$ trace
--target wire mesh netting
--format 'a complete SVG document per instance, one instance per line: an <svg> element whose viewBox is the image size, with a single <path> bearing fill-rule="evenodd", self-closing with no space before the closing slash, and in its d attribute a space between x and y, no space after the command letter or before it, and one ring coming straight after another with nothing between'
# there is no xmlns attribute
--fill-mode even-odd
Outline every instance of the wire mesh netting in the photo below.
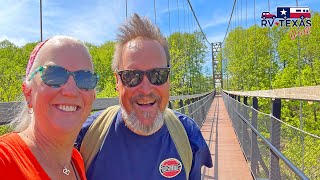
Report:
<svg viewBox="0 0 320 180"><path fill-rule="evenodd" d="M304 175L311 179L320 179L320 137L301 130L286 123L278 119L271 115L260 112L251 107L239 102L225 94L222 95L229 115L242 149L249 164L252 172L256 179L301 179L300 173L295 171L295 168L300 170ZM282 153L284 160L271 150L270 146L274 147ZM285 160L289 160L296 168L289 167ZM261 137L252 129L255 128L260 133ZM269 145L263 140L265 139L270 143Z"/></svg>

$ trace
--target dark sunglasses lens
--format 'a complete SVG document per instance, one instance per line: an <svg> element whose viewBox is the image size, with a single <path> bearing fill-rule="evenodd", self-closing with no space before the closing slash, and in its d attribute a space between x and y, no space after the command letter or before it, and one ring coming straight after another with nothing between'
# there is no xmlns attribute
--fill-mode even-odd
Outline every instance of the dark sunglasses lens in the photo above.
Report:
<svg viewBox="0 0 320 180"><path fill-rule="evenodd" d="M58 66L47 66L43 71L42 75L42 79L45 84L51 87L56 88L60 87L67 82L69 75L67 71L63 68Z"/></svg>
<svg viewBox="0 0 320 180"><path fill-rule="evenodd" d="M161 85L167 82L168 77L169 73L169 70L167 69L152 69L154 70L147 71L147 76L151 84L156 85Z"/></svg>
<svg viewBox="0 0 320 180"><path fill-rule="evenodd" d="M123 70L120 76L121 76L122 83L126 86L130 87L134 87L138 85L142 82L144 73L142 71L134 70L125 70L124 72Z"/></svg>
<svg viewBox="0 0 320 180"><path fill-rule="evenodd" d="M85 90L89 90L94 89L97 83L98 79L96 74L89 71L79 70L81 71L78 71L74 72L75 77L74 78L76 83L79 88Z"/></svg>

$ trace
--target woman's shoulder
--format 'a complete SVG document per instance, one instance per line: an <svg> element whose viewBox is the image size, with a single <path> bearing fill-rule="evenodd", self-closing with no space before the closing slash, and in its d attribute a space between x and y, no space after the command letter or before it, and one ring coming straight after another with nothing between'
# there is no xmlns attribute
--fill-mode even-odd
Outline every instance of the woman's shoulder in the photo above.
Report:
<svg viewBox="0 0 320 180"><path fill-rule="evenodd" d="M33 159L33 156L31 152L29 147L27 145L18 134L17 132L13 132L0 136L0 158L4 158L13 160L16 159L16 160L19 159L20 160L24 158L30 158L31 155Z"/></svg>
<svg viewBox="0 0 320 180"><path fill-rule="evenodd" d="M17 148L15 148L19 145L18 141L22 141L21 140L17 134L18 133L9 133L1 136L0 137L0 167L2 163L3 164L9 163L13 160L12 159L17 152Z"/></svg>
<svg viewBox="0 0 320 180"><path fill-rule="evenodd" d="M8 133L1 136L0 137L0 149L7 149L11 147L11 148L17 145L21 140L21 139L16 132L11 132L13 133Z"/></svg>

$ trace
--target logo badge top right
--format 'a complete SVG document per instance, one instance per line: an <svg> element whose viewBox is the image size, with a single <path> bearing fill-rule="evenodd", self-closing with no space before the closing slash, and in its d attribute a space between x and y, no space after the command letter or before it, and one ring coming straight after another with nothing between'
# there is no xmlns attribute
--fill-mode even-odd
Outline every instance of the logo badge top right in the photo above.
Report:
<svg viewBox="0 0 320 180"><path fill-rule="evenodd" d="M270 27L275 26L273 25L284 27L282 26L289 27L301 27L301 26L305 27L310 26L311 28L311 15L310 8L308 7L277 7L277 14L273 14L269 12L262 12L261 17L261 27ZM275 20L278 19L278 21Z"/></svg>

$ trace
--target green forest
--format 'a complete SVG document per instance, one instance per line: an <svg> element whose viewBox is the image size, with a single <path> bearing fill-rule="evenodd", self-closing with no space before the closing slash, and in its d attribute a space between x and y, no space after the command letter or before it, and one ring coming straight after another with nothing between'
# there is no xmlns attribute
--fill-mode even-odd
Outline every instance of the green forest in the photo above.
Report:
<svg viewBox="0 0 320 180"><path fill-rule="evenodd" d="M168 39L171 57L171 73L170 77L171 87L171 95L177 95L201 93L211 91L213 86L211 76L207 75L209 73L202 73L205 71L209 71L204 68L205 57L207 53L207 47L201 37L200 33L196 32L191 34L187 33L173 33ZM16 101L21 94L21 87L22 81L25 75L25 69L31 51L38 42L29 43L21 47L17 46L8 40L0 41L0 72L2 72L0 76L0 102L5 102ZM111 69L111 65L114 49L114 42L109 41L99 46L90 43L86 43L87 47L88 47L93 59L95 70L100 76L100 78L97 89L97 97L113 97L117 96L117 92L115 90L115 80L114 73Z"/></svg>

